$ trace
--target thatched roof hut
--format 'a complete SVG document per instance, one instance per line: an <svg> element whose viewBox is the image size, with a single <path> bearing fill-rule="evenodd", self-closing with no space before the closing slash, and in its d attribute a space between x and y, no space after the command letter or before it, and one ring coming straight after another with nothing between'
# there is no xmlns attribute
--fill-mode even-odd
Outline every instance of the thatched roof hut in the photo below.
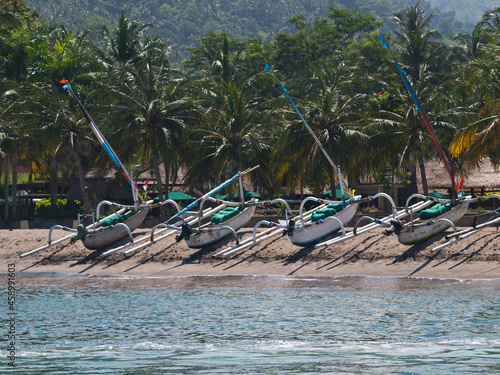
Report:
<svg viewBox="0 0 500 375"><path fill-rule="evenodd" d="M85 174L87 190L91 201L94 197L99 201L106 199L114 201L122 201L131 199L131 192L125 180L116 168L110 168L103 172L96 169L87 170ZM488 161L483 161L478 169L471 170L464 174L464 191L469 191L472 187L477 194L483 189L486 191L500 191L500 170L496 168ZM430 190L446 191L450 186L450 180L445 168L439 160L426 163L427 182ZM154 174L149 166L138 166L133 169L134 173L139 176L136 179L140 188L145 180L149 180L149 185L154 184L155 178ZM71 185L68 191L68 199L82 200L78 177L74 177ZM358 193L371 194L378 192L376 185L370 184L363 184L358 187ZM182 186L182 180L185 172L181 170L175 179L171 176L170 181L171 187L177 187ZM244 179L244 188L250 191L254 191L250 180ZM418 191L422 193L422 185L419 171L417 171L417 179ZM165 180L165 171L161 163L160 168L163 183ZM202 191L198 192L189 192L193 195L200 195ZM457 174L457 177L460 181L461 176ZM402 199L406 199L403 195Z"/></svg>
<svg viewBox="0 0 500 375"><path fill-rule="evenodd" d="M85 171L85 180L88 196L91 201L95 198L97 201L108 200L116 201L131 200L132 196L131 190L127 183L116 168L111 168L104 171L100 171L97 169L90 169ZM79 176L73 176L67 195L68 199L73 200L82 200L82 195L80 187Z"/></svg>
<svg viewBox="0 0 500 375"><path fill-rule="evenodd" d="M466 191L473 187L477 191L483 187L487 190L496 190L500 191L500 170L494 167L489 160L487 161L483 161L478 169L470 170L466 173L464 173L464 190ZM450 187L451 182L448 174L442 163L438 161L427 162L426 165L427 182L430 190L439 189L446 189ZM418 177L417 181L420 193L422 190L420 172L418 171ZM460 182L461 175L456 172L456 176Z"/></svg>

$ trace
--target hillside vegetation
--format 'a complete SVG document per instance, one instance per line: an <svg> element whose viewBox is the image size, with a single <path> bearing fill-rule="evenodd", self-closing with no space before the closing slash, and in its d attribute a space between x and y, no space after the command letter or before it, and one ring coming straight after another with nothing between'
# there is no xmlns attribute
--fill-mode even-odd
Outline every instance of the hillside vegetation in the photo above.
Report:
<svg viewBox="0 0 500 375"><path fill-rule="evenodd" d="M172 45L171 61L177 65L189 55L185 47L198 46L201 38L209 32L219 33L227 32L229 37L244 40L255 38L268 42L280 31L296 32L295 28L289 23L289 19L303 13L308 21L326 16L330 5L349 8L357 8L376 15L378 19L384 21L381 31L393 31L394 25L390 19L391 14L399 11L407 5L415 5L416 1L412 0L262 0L155 0L147 1L127 0L28 0L27 5L40 13L42 19L54 24L63 24L68 29L75 31L87 29L98 29L103 25L114 25L123 8L127 17L139 22L150 23L155 26L149 32ZM451 39L453 32L469 32L485 10L493 8L495 0L425 0L420 2L421 8L429 14L436 13L433 23L447 39Z"/></svg>

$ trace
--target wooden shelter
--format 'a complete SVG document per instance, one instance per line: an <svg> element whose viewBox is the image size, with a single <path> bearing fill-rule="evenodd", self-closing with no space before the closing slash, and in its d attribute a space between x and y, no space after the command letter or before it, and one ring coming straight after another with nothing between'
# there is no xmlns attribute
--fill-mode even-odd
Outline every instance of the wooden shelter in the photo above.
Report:
<svg viewBox="0 0 500 375"><path fill-rule="evenodd" d="M489 160L485 160L480 164L479 168L470 170L464 173L464 179L463 188L465 192L470 192L472 188L477 195L485 192L495 191L500 192L500 171L498 167L496 168ZM445 169L440 161L432 161L425 164L429 190L446 191L451 185L450 178ZM417 181L419 192L422 192L422 184L419 170L417 173L418 178ZM456 177L460 181L462 177L460 173L456 173Z"/></svg>

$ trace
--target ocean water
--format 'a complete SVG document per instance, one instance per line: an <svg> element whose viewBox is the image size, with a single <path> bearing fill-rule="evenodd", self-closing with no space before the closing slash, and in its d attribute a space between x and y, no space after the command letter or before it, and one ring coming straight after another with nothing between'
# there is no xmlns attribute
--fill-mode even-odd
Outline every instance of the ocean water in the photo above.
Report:
<svg viewBox="0 0 500 375"><path fill-rule="evenodd" d="M2 373L23 374L472 374L500 374L500 280L461 281L399 278L244 276L160 278L111 277L57 274L18 274L16 280L15 317L15 367L8 366L4 349L2 357ZM2 305L2 316L7 316L7 310Z"/></svg>

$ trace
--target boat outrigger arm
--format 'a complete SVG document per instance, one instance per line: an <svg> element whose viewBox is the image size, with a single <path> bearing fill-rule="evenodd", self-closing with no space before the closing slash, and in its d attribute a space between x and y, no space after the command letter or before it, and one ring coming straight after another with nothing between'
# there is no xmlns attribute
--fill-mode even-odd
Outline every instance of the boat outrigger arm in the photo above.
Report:
<svg viewBox="0 0 500 375"><path fill-rule="evenodd" d="M317 209L323 207L327 204L336 203L342 203L338 201L331 201L312 197L308 197L302 201L299 211L300 220L296 224L294 219L283 221L277 223L272 221L264 220L259 221L253 228L252 236L242 241L238 244L231 246L215 254L213 257L220 257L224 258L228 256L249 248L265 240L278 235L287 235L291 236L295 231L299 232L314 225L330 222L335 222L342 234L335 239L346 239L354 237L346 232L344 223L338 217L332 216L327 217L315 223L310 222L311 216ZM358 204L363 203L370 202L378 198L386 198L392 204L392 214L384 219L388 220L397 216L397 212L394 202L390 196L385 193L378 193L376 195L358 199L354 198L349 199L346 203L351 207L357 207ZM315 201L321 205L308 211L304 212L304 207L305 203L312 200ZM258 227L266 225L272 228L257 232ZM287 208L287 212L297 212L291 210L286 201L282 201ZM379 225L370 226L370 230L375 228ZM315 247L321 246L317 244Z"/></svg>
<svg viewBox="0 0 500 375"><path fill-rule="evenodd" d="M197 207L200 203L204 201L209 197L215 194L238 179L240 180L240 186L242 186L241 180L243 176L260 167L260 165L255 166L239 172L224 182L197 199L169 219L166 223L167 224L171 223L175 219L190 210ZM240 191L240 197L243 197L243 195Z"/></svg>
<svg viewBox="0 0 500 375"><path fill-rule="evenodd" d="M432 249L432 251L437 251L442 249L458 241L476 233L481 230L491 226L496 225L498 230L500 223L500 208L488 213L495 215L485 222L481 224L476 224L477 216L474 218L472 226L468 228L459 231L454 227L454 232L445 236L446 242ZM492 194L485 197L475 198L474 201L484 201L488 199L500 199L500 194Z"/></svg>
<svg viewBox="0 0 500 375"><path fill-rule="evenodd" d="M452 205L456 197L456 190L454 173L453 164L448 160L441 147L430 123L415 93L406 76L406 74L401 68L396 58L392 52L382 33L381 33L379 37L379 41L383 47L387 48L394 60L396 66L403 82L415 105L423 120L439 154L448 173L451 180L451 191Z"/></svg>
<svg viewBox="0 0 500 375"><path fill-rule="evenodd" d="M335 164L328 153L323 146L299 110L296 106L288 92L286 88L282 85L280 83L276 76L272 73L270 68L268 64L265 65L265 71L270 73L287 100L299 117L308 131L312 136L314 140L323 153L328 162L331 166L337 175L339 182L341 193L342 198L344 202L344 184L346 189L348 189L347 183L343 180L340 169L340 166ZM345 207L345 201L344 204Z"/></svg>

